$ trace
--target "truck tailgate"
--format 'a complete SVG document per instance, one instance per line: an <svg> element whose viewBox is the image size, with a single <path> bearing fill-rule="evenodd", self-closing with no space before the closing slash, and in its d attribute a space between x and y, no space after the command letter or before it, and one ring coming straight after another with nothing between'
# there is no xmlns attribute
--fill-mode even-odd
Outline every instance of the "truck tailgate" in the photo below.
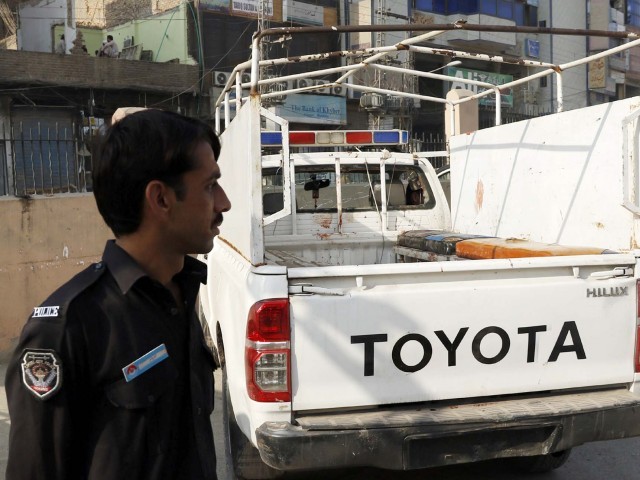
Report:
<svg viewBox="0 0 640 480"><path fill-rule="evenodd" d="M417 402L619 384L633 381L636 322L636 281L633 275L636 259L631 255L616 254L587 256L316 268L291 268L288 272L291 291L297 291L292 285L312 284L317 294L290 295L292 339L292 381L293 407L295 411Z"/></svg>

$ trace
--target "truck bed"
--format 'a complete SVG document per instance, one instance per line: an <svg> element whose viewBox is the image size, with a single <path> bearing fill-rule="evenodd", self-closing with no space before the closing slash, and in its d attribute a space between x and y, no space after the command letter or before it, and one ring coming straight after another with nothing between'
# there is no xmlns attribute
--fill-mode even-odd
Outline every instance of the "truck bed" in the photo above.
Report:
<svg viewBox="0 0 640 480"><path fill-rule="evenodd" d="M396 256L393 250L398 237L393 233L386 235L361 233L325 236L308 234L295 236L285 235L266 238L264 261L268 264L272 264L290 267L318 267L350 265L363 265L396 263Z"/></svg>
<svg viewBox="0 0 640 480"><path fill-rule="evenodd" d="M581 255L616 253L602 248L594 247L573 247L535 242L518 239L508 239L435 230L412 230L401 233L397 237L365 236L360 235L336 237L325 239L316 236L290 237L284 236L276 241L272 238L265 251L265 262L290 268L305 267L320 267L344 265L356 265L466 260Z"/></svg>
<svg viewBox="0 0 640 480"><path fill-rule="evenodd" d="M267 249L265 252L265 261L269 264L273 264L291 268L302 267L306 267L327 266L329 265L325 264L298 256L293 252L280 249Z"/></svg>

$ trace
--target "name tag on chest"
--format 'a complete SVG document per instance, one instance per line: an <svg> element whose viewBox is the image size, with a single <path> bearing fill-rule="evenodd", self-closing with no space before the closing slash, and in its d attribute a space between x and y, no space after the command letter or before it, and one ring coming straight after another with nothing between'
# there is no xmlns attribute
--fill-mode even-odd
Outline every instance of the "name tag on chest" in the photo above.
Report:
<svg viewBox="0 0 640 480"><path fill-rule="evenodd" d="M126 381L129 382L169 357L165 344L161 344L133 362L123 368L122 370Z"/></svg>

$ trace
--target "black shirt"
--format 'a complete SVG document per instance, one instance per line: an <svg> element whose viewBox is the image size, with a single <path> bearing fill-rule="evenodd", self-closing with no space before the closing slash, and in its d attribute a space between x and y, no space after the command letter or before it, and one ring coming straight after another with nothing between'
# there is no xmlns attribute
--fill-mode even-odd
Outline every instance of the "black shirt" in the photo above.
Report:
<svg viewBox="0 0 640 480"><path fill-rule="evenodd" d="M58 290L32 314L23 331L17 348L7 369L6 386L11 422L7 479L119 479L173 479L215 480L215 454L209 416L213 409L213 358L206 345L194 308L200 283L206 281L206 265L186 256L183 270L173 278L181 290L183 305L178 305L170 291L147 275L126 252L111 241L106 246L102 261L83 271Z"/></svg>

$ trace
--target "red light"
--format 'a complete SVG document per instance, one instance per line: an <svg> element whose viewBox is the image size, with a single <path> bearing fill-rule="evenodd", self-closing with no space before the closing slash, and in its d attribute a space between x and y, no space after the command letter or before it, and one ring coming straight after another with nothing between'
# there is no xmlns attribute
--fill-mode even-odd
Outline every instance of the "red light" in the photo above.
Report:
<svg viewBox="0 0 640 480"><path fill-rule="evenodd" d="M245 350L245 367L247 391L250 398L259 402L291 402L290 373L291 368L290 355L290 332L289 303L288 299L270 299L257 302L251 308L248 315L246 337L248 341Z"/></svg>
<svg viewBox="0 0 640 480"><path fill-rule="evenodd" d="M635 371L636 373L640 373L640 325L639 327L637 327L636 338L636 342L635 361Z"/></svg>
<svg viewBox="0 0 640 480"><path fill-rule="evenodd" d="M636 290L637 308L637 316L639 320L640 318L640 280L637 280L636 286Z"/></svg>
<svg viewBox="0 0 640 480"><path fill-rule="evenodd" d="M315 132L299 131L301 132L289 132L289 143L292 145L302 145L300 144L314 145L316 142L315 136Z"/></svg>
<svg viewBox="0 0 640 480"><path fill-rule="evenodd" d="M289 315L289 305L287 299L272 299L260 301L254 304L249 311L247 327L247 339L254 341L288 341L290 338Z"/></svg>
<svg viewBox="0 0 640 480"><path fill-rule="evenodd" d="M373 143L373 136L372 132L368 131L350 131L346 133L346 140L347 144L369 144Z"/></svg>

